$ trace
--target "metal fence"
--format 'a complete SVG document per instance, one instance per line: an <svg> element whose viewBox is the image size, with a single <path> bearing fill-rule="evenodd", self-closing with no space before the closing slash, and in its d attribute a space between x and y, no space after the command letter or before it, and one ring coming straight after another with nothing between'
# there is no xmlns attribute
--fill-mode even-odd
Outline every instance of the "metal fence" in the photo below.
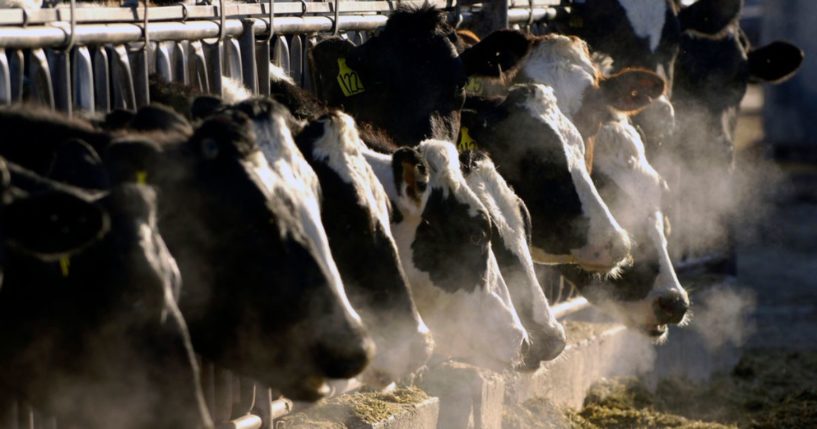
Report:
<svg viewBox="0 0 817 429"><path fill-rule="evenodd" d="M401 5L433 5L452 13L452 21L493 29L511 26L538 33L543 31L546 20L554 17L558 9L570 6L567 0L507 0L478 3L471 1L345 1L323 2L303 1L297 2L231 3L153 7L79 7L74 3L38 10L0 9L0 105L25 102L39 103L70 114L104 112L119 108L134 109L149 103L148 78L153 73L167 81L191 85L203 93L220 94L224 77L238 79L255 94L269 94L269 62L283 68L297 82L308 89L311 83L307 55L320 34L336 34L358 44L365 42L387 19L389 13ZM253 381L203 362L203 389L213 417L225 427L247 428L274 427L274 420L294 409L292 402L275 397L272 390ZM540 274L545 293L561 315L587 304L566 281L553 271L545 269ZM56 429L58 425L54 419L41 416L25 404L15 404L12 422L0 422L0 428L24 429ZM357 387L353 381L335 384L335 395Z"/></svg>

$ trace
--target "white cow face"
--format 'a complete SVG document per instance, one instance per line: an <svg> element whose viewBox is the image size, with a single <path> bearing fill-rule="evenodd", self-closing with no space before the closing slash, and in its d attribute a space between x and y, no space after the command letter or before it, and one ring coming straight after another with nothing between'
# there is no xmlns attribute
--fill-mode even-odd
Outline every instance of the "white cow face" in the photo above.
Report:
<svg viewBox="0 0 817 429"><path fill-rule="evenodd" d="M514 307L529 335L529 343L523 355L524 364L527 368L534 369L538 368L541 361L551 360L557 357L565 347L566 341L564 328L555 318L536 276L530 249L531 231L530 215L525 204L514 192L500 175L492 161L483 153L475 151L466 151L461 154L460 158L468 185L489 212L493 231L492 248L496 256L499 268L507 284Z"/></svg>
<svg viewBox="0 0 817 429"><path fill-rule="evenodd" d="M640 328L650 335L661 338L666 334L666 323L679 323L685 321L689 300L687 294L678 281L668 253L666 233L668 229L661 208L661 197L666 188L665 182L646 159L643 143L638 132L624 117L620 121L604 124L596 137L593 176L602 195L616 216L635 239L636 243L633 253L635 261L633 267L624 270L620 278L608 280L597 286L597 290L589 294L592 300L629 325Z"/></svg>

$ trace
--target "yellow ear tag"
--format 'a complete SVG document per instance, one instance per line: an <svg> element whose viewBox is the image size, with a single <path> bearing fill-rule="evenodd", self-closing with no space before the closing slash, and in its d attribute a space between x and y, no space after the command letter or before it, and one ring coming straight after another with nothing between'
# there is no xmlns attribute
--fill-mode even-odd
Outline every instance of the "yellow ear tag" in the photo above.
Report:
<svg viewBox="0 0 817 429"><path fill-rule="evenodd" d="M463 152L468 150L472 150L476 149L476 141L470 136L468 127L462 127L460 134L460 139L457 145L458 152Z"/></svg>
<svg viewBox="0 0 817 429"><path fill-rule="evenodd" d="M136 179L137 183L143 185L147 183L147 177L148 175L146 171L142 170L136 172Z"/></svg>
<svg viewBox="0 0 817 429"><path fill-rule="evenodd" d="M347 65L345 56L338 58L338 64L339 72L337 78L339 84L344 95L347 97L365 92L365 89L361 80L357 72L353 70Z"/></svg>
<svg viewBox="0 0 817 429"><path fill-rule="evenodd" d="M477 78L470 77L465 87L466 92L474 94L478 94L482 93L483 89L482 81Z"/></svg>
<svg viewBox="0 0 817 429"><path fill-rule="evenodd" d="M67 277L69 276L70 268L70 259L68 256L64 256L59 259L59 261L60 269L63 277Z"/></svg>

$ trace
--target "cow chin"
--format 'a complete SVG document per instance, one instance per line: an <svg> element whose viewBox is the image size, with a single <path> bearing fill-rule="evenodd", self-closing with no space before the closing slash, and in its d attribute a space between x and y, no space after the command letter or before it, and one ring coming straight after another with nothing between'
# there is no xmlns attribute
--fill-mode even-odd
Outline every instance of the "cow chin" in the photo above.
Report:
<svg viewBox="0 0 817 429"><path fill-rule="evenodd" d="M296 401L314 402L328 395L331 390L323 377L312 376L310 377L305 377L298 382L280 388L280 393L287 398Z"/></svg>

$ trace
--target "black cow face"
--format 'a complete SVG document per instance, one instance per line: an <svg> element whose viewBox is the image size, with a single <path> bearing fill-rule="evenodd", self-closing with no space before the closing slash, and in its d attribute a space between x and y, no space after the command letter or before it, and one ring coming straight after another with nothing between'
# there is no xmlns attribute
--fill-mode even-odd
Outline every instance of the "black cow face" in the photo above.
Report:
<svg viewBox="0 0 817 429"><path fill-rule="evenodd" d="M400 9L391 16L382 31L359 47L338 39L325 41L317 45L311 53L319 97L353 115L358 121L370 123L388 132L398 145L412 146L427 138L454 140L459 128L459 112L463 104L465 95L464 88L470 75L497 76L510 69L527 53L530 44L522 33L507 31L495 33L459 55L453 42L457 37L454 31L445 21L445 15L433 8L415 9Z"/></svg>
<svg viewBox="0 0 817 429"><path fill-rule="evenodd" d="M353 118L340 112L332 112L308 124L296 138L296 143L317 175L322 189L321 209L324 228L348 296L373 336L377 349L374 361L362 378L368 383L383 384L398 380L423 365L431 353L431 337L414 304L390 228L390 204L384 189L363 156L364 144L360 139Z"/></svg>
<svg viewBox="0 0 817 429"><path fill-rule="evenodd" d="M155 145L141 141L126 141L110 146L107 156L126 163L112 168L119 176L141 172L146 180L159 186L163 200L174 202L162 207L160 222L170 248L177 258L187 287L179 300L188 322L197 352L219 364L256 378L281 390L289 397L313 400L325 391L322 382L325 377L347 377L360 372L372 351L356 316L348 306L324 256L317 250L298 208L309 203L288 189L306 189L309 185L296 186L272 169L258 148L254 123L245 111L260 116L274 114L260 102L254 112L252 106L245 106L242 110L227 108L202 122L193 135Z"/></svg>
<svg viewBox="0 0 817 429"><path fill-rule="evenodd" d="M532 227L532 245L535 261L543 263L579 263L592 270L609 270L623 261L628 253L627 239L596 191L585 166L583 141L577 130L560 112L553 94L540 85L521 85L513 87L505 101L484 103L474 100L475 113L464 112L463 127L478 146L489 152L506 179L530 210Z"/></svg>
<svg viewBox="0 0 817 429"><path fill-rule="evenodd" d="M678 143L685 150L704 151L711 154L718 166L731 164L733 142L737 116L737 110L750 82L781 82L795 73L803 59L802 50L786 42L775 42L757 49L751 48L741 30L736 27L720 37L712 38L685 32L681 42L681 52L677 63L674 101L679 122L682 126L679 130Z"/></svg>
<svg viewBox="0 0 817 429"><path fill-rule="evenodd" d="M175 303L173 289L178 287L179 273L156 228L156 200L152 189L134 185L114 187L99 199L15 168L13 176L24 174L16 183L16 200L4 208L3 228L11 232L4 244L8 257L6 283L0 291L0 338L6 346L0 352L0 403L5 405L17 395L29 398L40 411L58 418L60 424L70 427L104 428L114 422L124 428L157 427L161 428L211 426L199 385L197 367L187 330Z"/></svg>

